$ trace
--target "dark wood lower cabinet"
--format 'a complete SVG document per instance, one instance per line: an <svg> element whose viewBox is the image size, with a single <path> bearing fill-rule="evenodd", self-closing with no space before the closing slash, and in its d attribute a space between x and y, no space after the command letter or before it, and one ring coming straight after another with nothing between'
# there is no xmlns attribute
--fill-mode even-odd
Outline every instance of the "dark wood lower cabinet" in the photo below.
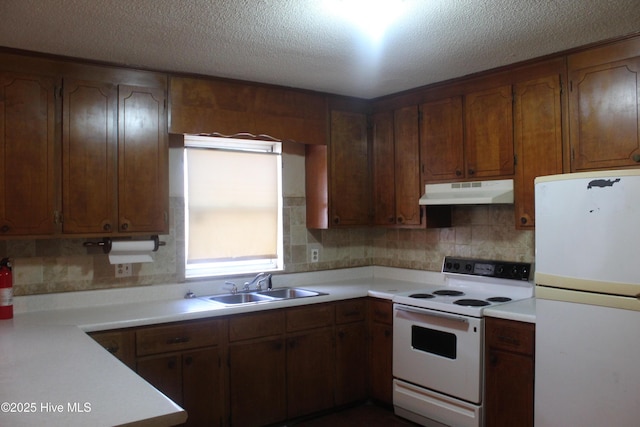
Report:
<svg viewBox="0 0 640 427"><path fill-rule="evenodd" d="M485 427L532 427L534 419L534 354L535 324L486 317L485 327L486 344L485 357Z"/></svg>
<svg viewBox="0 0 640 427"><path fill-rule="evenodd" d="M335 405L340 406L367 399L368 388L367 353L367 330L365 322L359 322L355 323L336 326L336 370Z"/></svg>
<svg viewBox="0 0 640 427"><path fill-rule="evenodd" d="M187 411L188 418L184 426L207 426L220 425L223 417L223 408L224 402L221 392L221 380L219 364L219 349L204 349L169 355L153 356L137 361L137 373Z"/></svg>
<svg viewBox="0 0 640 427"><path fill-rule="evenodd" d="M266 425L282 421L286 418L286 353L284 339L280 338L236 344L229 347L229 382L230 422L232 426L257 426Z"/></svg>
<svg viewBox="0 0 640 427"><path fill-rule="evenodd" d="M371 398L380 403L391 406L393 402L392 397L392 379L393 381L392 369L393 329L392 330L393 308L392 301L380 299L372 298L369 301L369 313L370 319L369 334L370 338L369 353L369 384L370 382L369 394Z"/></svg>

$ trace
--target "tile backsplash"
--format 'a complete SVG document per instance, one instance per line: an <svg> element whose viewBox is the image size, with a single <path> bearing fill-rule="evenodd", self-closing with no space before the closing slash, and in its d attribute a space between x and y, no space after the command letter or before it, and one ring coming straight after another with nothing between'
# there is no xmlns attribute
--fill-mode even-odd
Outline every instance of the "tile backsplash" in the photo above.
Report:
<svg viewBox="0 0 640 427"><path fill-rule="evenodd" d="M372 265L439 271L444 255L452 255L522 261L534 261L534 232L515 230L513 206L484 206L454 207L453 227L448 228L420 230L401 229L359 228L320 230L308 230L305 224L305 197L285 197L284 228L285 273L293 273ZM132 277L115 278L115 269L100 248L83 246L85 239L12 240L0 241L0 254L14 259L14 295L24 295L138 286L184 282L184 198L171 197L171 223L170 234L159 237L167 244L154 254L154 263L134 264ZM318 249L319 260L312 263L310 257L311 249Z"/></svg>

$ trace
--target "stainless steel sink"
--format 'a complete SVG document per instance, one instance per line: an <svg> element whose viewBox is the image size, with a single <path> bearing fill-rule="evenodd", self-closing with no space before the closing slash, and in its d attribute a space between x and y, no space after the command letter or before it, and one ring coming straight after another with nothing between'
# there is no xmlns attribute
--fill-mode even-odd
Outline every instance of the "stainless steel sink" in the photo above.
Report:
<svg viewBox="0 0 640 427"><path fill-rule="evenodd" d="M316 296L323 295L327 295L320 292L309 290L297 288L278 288L259 292L256 293L260 295L265 295L273 298L284 299L300 298Z"/></svg>
<svg viewBox="0 0 640 427"><path fill-rule="evenodd" d="M228 305L244 304L249 303L264 302L274 300L273 298L255 293L239 293L235 294L229 294L213 296L206 298L212 301Z"/></svg>
<svg viewBox="0 0 640 427"><path fill-rule="evenodd" d="M241 292L233 294L225 294L202 297L199 298L218 303L231 306L233 305L263 303L277 301L326 295L325 293L305 289L288 287L286 288L275 288L271 290L247 292Z"/></svg>

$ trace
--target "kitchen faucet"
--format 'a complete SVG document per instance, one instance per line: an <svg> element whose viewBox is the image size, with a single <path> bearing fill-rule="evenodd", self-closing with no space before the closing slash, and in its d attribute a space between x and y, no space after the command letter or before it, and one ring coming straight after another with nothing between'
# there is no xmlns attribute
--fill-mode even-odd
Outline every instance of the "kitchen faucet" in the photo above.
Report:
<svg viewBox="0 0 640 427"><path fill-rule="evenodd" d="M267 290L272 290L272 284L271 279L272 275L267 273L261 272L254 277L251 281L245 283L243 288L245 291L249 291L252 285L256 284L256 288L259 292L262 288L261 284L265 281L267 281Z"/></svg>

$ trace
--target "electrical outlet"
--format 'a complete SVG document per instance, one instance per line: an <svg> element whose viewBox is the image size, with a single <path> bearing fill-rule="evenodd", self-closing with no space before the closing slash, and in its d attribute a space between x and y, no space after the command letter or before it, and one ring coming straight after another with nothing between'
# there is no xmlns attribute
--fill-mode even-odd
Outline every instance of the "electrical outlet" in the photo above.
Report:
<svg viewBox="0 0 640 427"><path fill-rule="evenodd" d="M314 263L319 261L319 249L315 248L313 249L311 249L311 262Z"/></svg>
<svg viewBox="0 0 640 427"><path fill-rule="evenodd" d="M132 268L130 263L126 263L124 264L116 264L115 269L115 277L117 278L130 277L132 274Z"/></svg>

